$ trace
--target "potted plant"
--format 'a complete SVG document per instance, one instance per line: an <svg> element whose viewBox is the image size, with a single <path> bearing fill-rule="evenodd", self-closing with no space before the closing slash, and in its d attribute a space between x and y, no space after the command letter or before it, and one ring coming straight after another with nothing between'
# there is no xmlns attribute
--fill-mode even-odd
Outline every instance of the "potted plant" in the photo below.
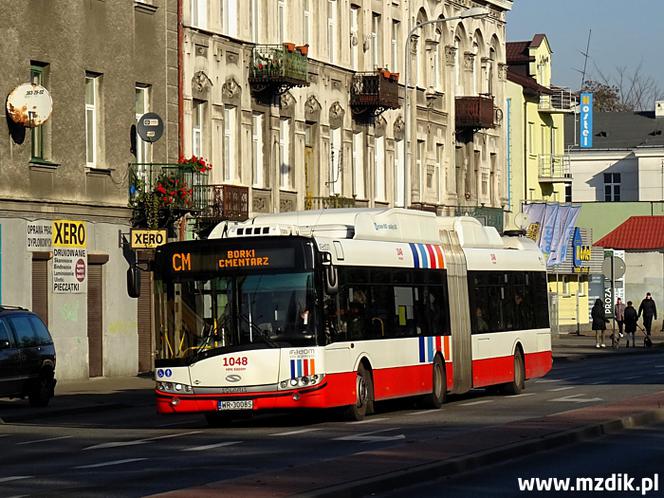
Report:
<svg viewBox="0 0 664 498"><path fill-rule="evenodd" d="M309 44L304 44L306 45L298 46L296 48L300 53L301 55L306 57L308 54L308 52Z"/></svg>
<svg viewBox="0 0 664 498"><path fill-rule="evenodd" d="M294 52L295 48L295 43L287 42L286 42L282 44L286 50L291 53Z"/></svg>

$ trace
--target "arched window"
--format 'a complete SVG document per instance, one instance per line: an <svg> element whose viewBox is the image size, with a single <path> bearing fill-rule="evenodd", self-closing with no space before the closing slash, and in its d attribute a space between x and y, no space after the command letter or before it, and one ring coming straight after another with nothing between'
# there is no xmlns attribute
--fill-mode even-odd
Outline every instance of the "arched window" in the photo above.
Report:
<svg viewBox="0 0 664 498"><path fill-rule="evenodd" d="M455 92L456 96L462 96L463 92L461 60L461 40L459 36L455 36L454 43L454 82Z"/></svg>
<svg viewBox="0 0 664 498"><path fill-rule="evenodd" d="M476 38L473 42L472 49L473 59L471 81L471 91L472 95L479 95L478 87L479 69L480 61L479 46Z"/></svg>

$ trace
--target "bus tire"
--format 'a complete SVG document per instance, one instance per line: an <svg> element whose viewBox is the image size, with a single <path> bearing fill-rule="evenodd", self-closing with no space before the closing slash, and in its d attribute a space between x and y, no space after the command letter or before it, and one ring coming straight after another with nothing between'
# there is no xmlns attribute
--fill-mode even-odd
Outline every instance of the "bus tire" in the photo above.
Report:
<svg viewBox="0 0 664 498"><path fill-rule="evenodd" d="M446 395L446 375L444 363L440 355L436 355L433 363L432 374L433 378L432 393L424 397L424 406L434 409L438 409L441 408L445 401Z"/></svg>
<svg viewBox="0 0 664 498"><path fill-rule="evenodd" d="M521 349L517 349L514 355L514 380L511 382L503 385L503 393L510 395L516 395L521 393L525 388L525 367L523 355Z"/></svg>
<svg viewBox="0 0 664 498"><path fill-rule="evenodd" d="M209 427L226 427L230 425L233 419L229 414L219 413L213 412L209 412L204 414L205 418Z"/></svg>
<svg viewBox="0 0 664 498"><path fill-rule="evenodd" d="M356 393L356 402L348 407L346 411L346 418L352 421L360 421L364 419L367 414L373 412L373 384L371 374L362 363L359 365L356 377L355 391Z"/></svg>

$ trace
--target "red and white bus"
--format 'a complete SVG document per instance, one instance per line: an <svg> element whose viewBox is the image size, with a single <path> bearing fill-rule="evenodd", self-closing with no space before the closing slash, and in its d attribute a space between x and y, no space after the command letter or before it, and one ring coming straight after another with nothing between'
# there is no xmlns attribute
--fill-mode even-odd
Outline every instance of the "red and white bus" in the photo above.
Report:
<svg viewBox="0 0 664 498"><path fill-rule="evenodd" d="M208 239L171 243L157 249L154 267L158 322L157 355L155 370L157 405L159 413L201 412L214 424L228 419L242 411L277 409L346 407L350 417L359 420L372 411L374 401L422 395L431 407L441 407L447 393L462 393L476 387L500 386L508 393L520 393L526 379L545 375L552 365L545 262L535 243L524 237L505 236L469 217L438 217L432 213L399 209L339 209L262 215L241 223L225 223L215 228Z"/></svg>

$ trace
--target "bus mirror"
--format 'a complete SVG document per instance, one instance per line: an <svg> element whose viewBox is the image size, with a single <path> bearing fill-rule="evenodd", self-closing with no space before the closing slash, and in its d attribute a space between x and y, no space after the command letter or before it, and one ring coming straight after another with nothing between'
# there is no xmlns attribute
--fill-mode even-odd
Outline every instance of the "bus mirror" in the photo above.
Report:
<svg viewBox="0 0 664 498"><path fill-rule="evenodd" d="M330 265L326 266L324 271L325 277L326 292L330 295L336 295L338 292L338 277L336 267Z"/></svg>
<svg viewBox="0 0 664 498"><path fill-rule="evenodd" d="M141 281L140 274L138 268L134 266L130 266L127 272L127 290L129 297L134 298L140 297Z"/></svg>

